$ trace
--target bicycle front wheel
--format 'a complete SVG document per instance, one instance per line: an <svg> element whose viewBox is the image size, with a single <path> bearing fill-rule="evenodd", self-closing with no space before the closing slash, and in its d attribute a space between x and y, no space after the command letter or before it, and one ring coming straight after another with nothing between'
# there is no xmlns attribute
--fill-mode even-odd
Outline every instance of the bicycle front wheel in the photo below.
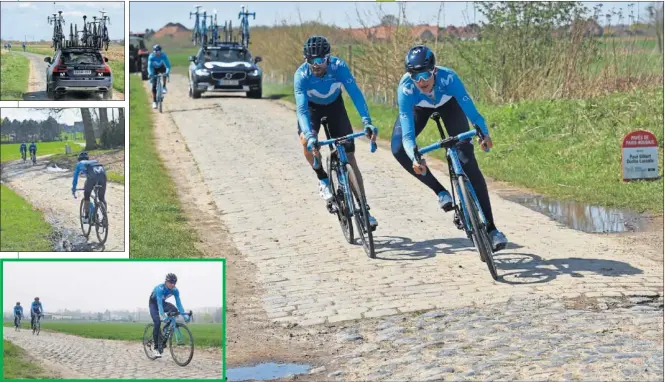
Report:
<svg viewBox="0 0 665 382"><path fill-rule="evenodd" d="M369 222L369 215L365 201L365 196L360 189L357 180L357 178L350 164L346 164L346 171L350 176L349 178L351 187L354 219L356 222L357 231L366 254L371 258L375 258L376 257L372 231Z"/></svg>
<svg viewBox="0 0 665 382"><path fill-rule="evenodd" d="M498 277L493 258L491 243L489 237L485 224L481 222L478 209L471 195L470 189L471 187L469 181L464 177L459 177L459 185L462 193L464 208L470 220L472 227L472 231L471 235L473 239L475 246L481 257L485 262L493 279L497 280Z"/></svg>
<svg viewBox="0 0 665 382"><path fill-rule="evenodd" d="M104 203L99 202L95 207L94 215L95 221L96 235L98 239L100 244L102 245L106 242L108 235L108 218L105 205Z"/></svg>
<svg viewBox="0 0 665 382"><path fill-rule="evenodd" d="M333 202L335 206L339 224L348 243L352 244L354 241L353 225L346 198L343 191L344 187L341 183L341 179L340 168L336 154L334 153L327 158L328 164L328 172L331 191L333 194Z"/></svg>
<svg viewBox="0 0 665 382"><path fill-rule="evenodd" d="M84 218L86 213L85 206L85 202L82 198L80 205L80 223L83 234L87 239L89 235L91 230L92 224L91 220L93 216L89 216L88 220L88 224L84 224Z"/></svg>
<svg viewBox="0 0 665 382"><path fill-rule="evenodd" d="M34 331L35 335L39 335L40 331L40 321L38 318L35 323L35 326Z"/></svg>
<svg viewBox="0 0 665 382"><path fill-rule="evenodd" d="M153 332L154 324L150 324L146 325L143 336L143 348L146 355L150 360L154 360L157 358L153 356L154 341L153 336Z"/></svg>
<svg viewBox="0 0 665 382"><path fill-rule="evenodd" d="M188 365L192 360L194 352L194 341L193 336L189 328L185 324L177 323L174 331L169 338L169 346L172 357L177 364L183 367Z"/></svg>

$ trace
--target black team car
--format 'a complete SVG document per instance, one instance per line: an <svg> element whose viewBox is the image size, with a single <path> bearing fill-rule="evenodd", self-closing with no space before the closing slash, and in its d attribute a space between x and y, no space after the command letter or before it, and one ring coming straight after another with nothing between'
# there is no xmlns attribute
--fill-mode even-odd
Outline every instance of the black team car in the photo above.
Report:
<svg viewBox="0 0 665 382"><path fill-rule="evenodd" d="M248 98L262 98L262 71L256 64L262 61L261 57L252 58L251 53L239 43L233 42L225 42L209 46L204 46L200 48L197 56L190 56L189 77L189 95L193 98L200 98L203 92L245 92Z"/></svg>
<svg viewBox="0 0 665 382"><path fill-rule="evenodd" d="M104 57L97 48L81 47L64 47L56 52L54 58L47 57L43 60L48 64L46 71L47 96L51 99L59 99L68 93L78 93L101 94L103 99L112 100L112 72L108 64L108 58Z"/></svg>

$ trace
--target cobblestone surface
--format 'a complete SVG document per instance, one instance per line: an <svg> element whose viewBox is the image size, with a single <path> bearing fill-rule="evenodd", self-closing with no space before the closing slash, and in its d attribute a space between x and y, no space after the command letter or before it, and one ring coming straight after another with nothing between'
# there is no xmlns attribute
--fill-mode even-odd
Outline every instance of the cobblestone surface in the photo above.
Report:
<svg viewBox="0 0 665 382"><path fill-rule="evenodd" d="M76 372L74 377L92 379L167 379L216 379L220 379L222 374L222 362L221 351L213 352L196 349L191 363L185 367L180 367L174 362L169 352L165 351L163 358L152 361L147 358L140 342L131 342L85 338L59 333L42 331L38 336L34 336L29 330L23 330L16 332L11 328L4 328L3 335L4 339L8 340L27 351L31 356L56 364L61 367Z"/></svg>

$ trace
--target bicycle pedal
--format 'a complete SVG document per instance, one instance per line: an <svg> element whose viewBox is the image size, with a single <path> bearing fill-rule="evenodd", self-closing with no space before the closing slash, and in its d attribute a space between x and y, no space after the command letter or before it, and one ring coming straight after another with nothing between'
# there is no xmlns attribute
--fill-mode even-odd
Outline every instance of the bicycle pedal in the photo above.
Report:
<svg viewBox="0 0 665 382"><path fill-rule="evenodd" d="M445 212L449 212L455 209L455 206L451 203L452 204L442 206L441 209Z"/></svg>

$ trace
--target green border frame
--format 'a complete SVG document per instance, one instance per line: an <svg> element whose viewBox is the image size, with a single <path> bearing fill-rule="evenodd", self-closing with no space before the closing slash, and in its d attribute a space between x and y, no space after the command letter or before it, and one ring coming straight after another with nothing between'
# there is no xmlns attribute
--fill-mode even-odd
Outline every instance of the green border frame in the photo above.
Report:
<svg viewBox="0 0 665 382"><path fill-rule="evenodd" d="M76 258L68 259L31 258L29 259L0 259L0 276L4 271L4 264L8 262L106 262L144 262L148 261L153 262L221 262L223 271L222 284L222 358L222 382L227 380L227 373L226 350L227 346L226 339L226 312L227 308L226 291L226 274L227 270L225 258L203 259L164 259L160 258L144 259L136 259L132 258L124 259L80 259ZM138 379L142 381L177 381L182 382L183 380L190 381L200 381L221 380L219 379L163 379ZM73 381L130 381L133 379L77 379ZM4 358L2 355L3 362L0 363L0 380L4 380ZM0 307L3 303L3 295L2 293L4 285L0 285ZM4 340L0 345L0 354L4 355ZM40 379L51 381L64 381L68 379ZM8 381L24 381L20 379L5 379ZM3 325L3 331L5 330Z"/></svg>

